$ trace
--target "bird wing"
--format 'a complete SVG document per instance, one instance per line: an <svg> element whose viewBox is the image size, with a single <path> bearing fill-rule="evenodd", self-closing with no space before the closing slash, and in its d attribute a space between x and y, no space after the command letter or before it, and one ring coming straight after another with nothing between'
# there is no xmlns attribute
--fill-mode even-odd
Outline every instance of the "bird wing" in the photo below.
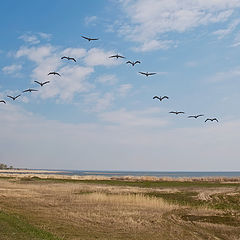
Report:
<svg viewBox="0 0 240 240"><path fill-rule="evenodd" d="M50 81L47 81L42 83L44 85L48 83L50 83Z"/></svg>
<svg viewBox="0 0 240 240"><path fill-rule="evenodd" d="M177 114L178 113L174 111L170 111L169 113L173 113Z"/></svg>
<svg viewBox="0 0 240 240"><path fill-rule="evenodd" d="M135 61L135 64L140 63L138 64L142 63L139 61Z"/></svg>
<svg viewBox="0 0 240 240"><path fill-rule="evenodd" d="M60 58L63 59L65 58L68 59L68 57L64 56Z"/></svg>
<svg viewBox="0 0 240 240"><path fill-rule="evenodd" d="M7 103L3 100L0 100L0 102L5 103L5 104Z"/></svg>
<svg viewBox="0 0 240 240"><path fill-rule="evenodd" d="M162 99L167 98L165 99L169 99L169 97L167 96L163 96Z"/></svg>
<svg viewBox="0 0 240 240"><path fill-rule="evenodd" d="M74 60L72 61L76 62L76 59L74 58L69 58L69 60Z"/></svg>
<svg viewBox="0 0 240 240"><path fill-rule="evenodd" d="M124 56L118 55L119 58L126 58Z"/></svg>
<svg viewBox="0 0 240 240"><path fill-rule="evenodd" d="M184 114L186 112L179 111L181 112L177 112L180 113Z"/></svg>
<svg viewBox="0 0 240 240"><path fill-rule="evenodd" d="M31 89L27 89L23 91L23 93L31 91L29 90Z"/></svg>
<svg viewBox="0 0 240 240"><path fill-rule="evenodd" d="M40 86L41 84L41 83L37 81L33 81L39 84Z"/></svg>
<svg viewBox="0 0 240 240"><path fill-rule="evenodd" d="M116 56L118 55L113 55L108 58L111 58L118 57Z"/></svg>
<svg viewBox="0 0 240 240"><path fill-rule="evenodd" d="M196 116L188 116L188 118L194 118Z"/></svg>
<svg viewBox="0 0 240 240"><path fill-rule="evenodd" d="M195 117L198 117L205 116L202 114L200 114Z"/></svg>
<svg viewBox="0 0 240 240"><path fill-rule="evenodd" d="M55 74L59 76L62 76L60 74L56 72Z"/></svg>
<svg viewBox="0 0 240 240"><path fill-rule="evenodd" d="M126 64L131 63L129 64L134 64L130 61L127 61Z"/></svg>
<svg viewBox="0 0 240 240"><path fill-rule="evenodd" d="M15 99L21 96L21 94L20 94L16 96Z"/></svg>
<svg viewBox="0 0 240 240"><path fill-rule="evenodd" d="M154 96L153 99L159 99L160 101L160 98L158 96Z"/></svg>
<svg viewBox="0 0 240 240"><path fill-rule="evenodd" d="M39 90L33 89L29 89L29 91L37 91Z"/></svg>
<svg viewBox="0 0 240 240"><path fill-rule="evenodd" d="M84 36L80 36L85 39L90 40L90 38Z"/></svg>
<svg viewBox="0 0 240 240"><path fill-rule="evenodd" d="M54 74L54 72L49 72L48 75Z"/></svg>
<svg viewBox="0 0 240 240"><path fill-rule="evenodd" d="M148 75L153 75L157 73L155 73L148 73Z"/></svg>
<svg viewBox="0 0 240 240"><path fill-rule="evenodd" d="M143 72L139 72L140 74L147 75L147 73Z"/></svg>
<svg viewBox="0 0 240 240"><path fill-rule="evenodd" d="M12 98L10 99L14 99L14 97L8 95L7 97Z"/></svg>
<svg viewBox="0 0 240 240"><path fill-rule="evenodd" d="M99 40L99 38L89 38L89 40Z"/></svg>
<svg viewBox="0 0 240 240"><path fill-rule="evenodd" d="M218 119L216 118L212 119L218 122Z"/></svg>
<svg viewBox="0 0 240 240"><path fill-rule="evenodd" d="M208 119L205 120L206 123L208 120L212 120L208 118Z"/></svg>

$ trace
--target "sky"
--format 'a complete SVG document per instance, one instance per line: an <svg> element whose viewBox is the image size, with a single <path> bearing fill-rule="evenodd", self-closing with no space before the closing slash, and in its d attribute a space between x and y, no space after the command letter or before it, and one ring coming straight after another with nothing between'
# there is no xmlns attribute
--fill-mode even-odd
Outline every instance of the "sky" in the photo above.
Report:
<svg viewBox="0 0 240 240"><path fill-rule="evenodd" d="M6 104L0 102L0 162L17 167L44 169L155 171L239 171L240 141L240 113L239 109L240 90L240 0L104 0L100 1L56 0L47 1L17 0L3 1L0 10L0 26L1 30L0 47L0 100L5 100ZM158 74L147 77L138 72L154 72ZM22 93L28 87L39 90L31 93ZM192 120L188 115L204 114L204 116ZM125 63L129 60L142 62L133 66ZM95 41L88 41L80 36L85 36L100 39ZM123 55L125 59L108 58L116 54ZM161 102L152 96L169 96ZM76 61L61 59L62 56L74 57ZM50 82L42 87L33 81ZM184 111L186 114L170 114L169 111ZM61 77L47 74L53 71L59 72ZM217 118L219 122L204 121L208 118ZM21 94L15 101L6 96L14 96Z"/></svg>

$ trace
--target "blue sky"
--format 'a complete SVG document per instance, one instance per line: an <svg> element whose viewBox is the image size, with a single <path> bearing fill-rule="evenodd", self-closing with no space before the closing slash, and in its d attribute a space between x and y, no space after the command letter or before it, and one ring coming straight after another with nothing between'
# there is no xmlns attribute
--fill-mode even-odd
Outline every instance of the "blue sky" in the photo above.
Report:
<svg viewBox="0 0 240 240"><path fill-rule="evenodd" d="M211 171L240 170L238 141L239 142L240 113L237 111L240 97L239 89L240 67L239 61L240 49L240 2L236 0L193 1L163 0L131 0L79 1L75 0L29 1L8 0L2 3L0 11L1 20L0 57L0 97L8 103L0 105L0 143L2 147L0 153L0 161L18 167L65 169L108 170L145 170L162 171L166 170ZM151 98L156 95L160 96L167 95L170 99L160 102ZM154 76L146 77L137 73L141 71L156 72ZM126 59L112 59L108 57L116 53L124 55ZM77 62L61 60L62 55L76 58ZM127 60L140 60L142 64L130 65L126 64ZM204 114L204 116L195 120L186 117L195 114ZM203 122L208 117L217 117L219 122ZM100 39L88 43L81 35ZM44 86L39 88L35 81L51 81ZM168 111L185 111L184 115L171 115ZM26 88L36 88L38 92L22 93ZM58 71L62 76L48 76L49 71ZM17 95L22 94L15 102L6 95Z"/></svg>

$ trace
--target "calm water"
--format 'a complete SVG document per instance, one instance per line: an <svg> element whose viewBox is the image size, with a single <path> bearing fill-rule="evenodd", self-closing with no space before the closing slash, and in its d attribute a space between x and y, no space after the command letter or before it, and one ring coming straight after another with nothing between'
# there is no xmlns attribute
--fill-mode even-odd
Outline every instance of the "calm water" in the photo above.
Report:
<svg viewBox="0 0 240 240"><path fill-rule="evenodd" d="M90 175L111 176L145 176L166 177L177 177L175 178L182 177L216 177L220 176L227 177L240 177L240 171L233 172L179 172L181 171L175 172L167 172L155 171L157 172L149 171L90 171L70 170L62 170L67 172L62 173L60 174L67 175L78 175L82 176L86 175Z"/></svg>
<svg viewBox="0 0 240 240"><path fill-rule="evenodd" d="M240 177L240 171L222 172L189 172L179 171L175 172L159 171L153 172L155 171L93 171L73 170L51 170L54 171L61 171L61 172L56 174L64 175L75 175L84 176L89 175L110 176L145 176L166 177L173 177L177 178L182 177ZM46 170L51 171L50 169L33 169L36 170ZM47 173L50 174L55 174L57 173ZM24 174L24 172L21 173Z"/></svg>

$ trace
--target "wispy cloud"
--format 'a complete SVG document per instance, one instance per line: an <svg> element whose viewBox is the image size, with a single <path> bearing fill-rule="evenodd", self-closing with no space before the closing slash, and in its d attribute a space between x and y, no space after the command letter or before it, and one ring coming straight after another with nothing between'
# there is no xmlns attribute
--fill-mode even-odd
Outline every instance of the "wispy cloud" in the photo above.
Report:
<svg viewBox="0 0 240 240"><path fill-rule="evenodd" d="M98 82L104 84L110 85L114 85L118 80L116 76L117 75L111 74L106 74L101 76L100 76L95 80Z"/></svg>
<svg viewBox="0 0 240 240"><path fill-rule="evenodd" d="M203 25L212 24L227 21L236 9L240 7L240 2L236 0L206 1L195 1L185 0L181 1L175 0L170 1L164 0L160 1L156 0L139 0L135 1L131 0L122 0L121 3L123 10L126 14L129 21L126 21L120 25L118 32L129 40L137 43L140 45L135 49L142 51L146 51L158 49L165 49L175 45L173 39L166 39L166 34L171 32L182 33Z"/></svg>
<svg viewBox="0 0 240 240"><path fill-rule="evenodd" d="M96 25L97 19L98 19L97 16L89 16L85 17L84 21L85 25Z"/></svg>
<svg viewBox="0 0 240 240"><path fill-rule="evenodd" d="M51 38L51 34L43 33L44 32L34 33L29 32L24 34L20 36L19 35L19 39L21 39L25 42L32 45L37 44L39 44L43 38L45 40L50 40Z"/></svg>
<svg viewBox="0 0 240 240"><path fill-rule="evenodd" d="M5 74L16 74L22 69L22 65L18 64L11 64L13 65L6 66L2 68L2 72Z"/></svg>
<svg viewBox="0 0 240 240"><path fill-rule="evenodd" d="M240 67L236 67L234 68L229 70L224 72L225 71L221 72L218 72L212 76L209 77L208 80L213 82L226 81L232 80L239 79L240 75Z"/></svg>

